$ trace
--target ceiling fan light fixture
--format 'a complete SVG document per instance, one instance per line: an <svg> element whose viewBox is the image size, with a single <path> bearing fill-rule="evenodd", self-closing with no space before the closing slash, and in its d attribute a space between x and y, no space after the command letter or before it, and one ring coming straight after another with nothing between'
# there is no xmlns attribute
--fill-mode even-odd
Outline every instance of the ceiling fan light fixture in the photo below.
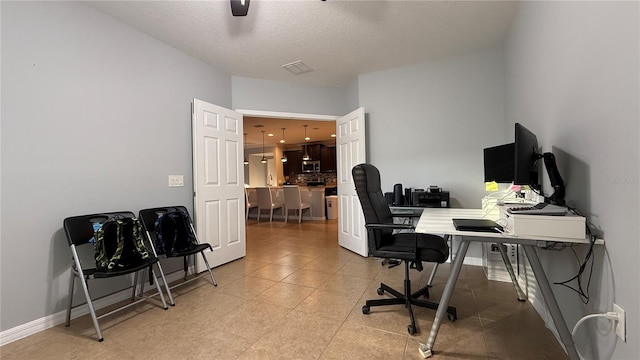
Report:
<svg viewBox="0 0 640 360"><path fill-rule="evenodd" d="M250 2L250 0L230 0L231 10L233 16L245 16L247 15Z"/></svg>

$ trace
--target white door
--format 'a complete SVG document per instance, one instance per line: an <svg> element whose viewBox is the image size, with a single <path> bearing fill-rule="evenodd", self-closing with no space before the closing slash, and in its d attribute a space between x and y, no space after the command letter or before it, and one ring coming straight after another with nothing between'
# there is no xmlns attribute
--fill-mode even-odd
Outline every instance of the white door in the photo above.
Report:
<svg viewBox="0 0 640 360"><path fill-rule="evenodd" d="M368 256L366 231L364 225L364 217L352 177L351 171L354 166L366 162L365 143L365 119L364 108L360 108L336 120L336 142L338 166L337 173L338 201L339 205L338 224L338 235L339 245L362 256Z"/></svg>
<svg viewBox="0 0 640 360"><path fill-rule="evenodd" d="M193 148L194 218L198 239L202 242L207 242L214 248L213 252L205 252L210 266L214 267L245 256L246 250L244 207L243 130L243 118L242 114L194 98L192 118ZM201 272L206 268L200 256L196 268Z"/></svg>

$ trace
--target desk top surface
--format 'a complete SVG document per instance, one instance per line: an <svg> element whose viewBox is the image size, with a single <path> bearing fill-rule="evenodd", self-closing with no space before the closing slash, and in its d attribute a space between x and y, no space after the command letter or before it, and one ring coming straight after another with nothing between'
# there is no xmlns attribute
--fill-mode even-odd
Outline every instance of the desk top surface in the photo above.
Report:
<svg viewBox="0 0 640 360"><path fill-rule="evenodd" d="M497 217L488 215L481 209L436 208L425 208L415 228L415 232L448 235L452 235L492 239L496 241L501 238L504 242L515 243L537 241L564 242L569 243L580 243L589 244L589 238L580 239L551 237L535 236L528 235L524 238L513 234L486 232L459 231L455 229L452 220L454 218L479 219L484 219L497 220ZM600 239L595 243L602 244L603 240Z"/></svg>

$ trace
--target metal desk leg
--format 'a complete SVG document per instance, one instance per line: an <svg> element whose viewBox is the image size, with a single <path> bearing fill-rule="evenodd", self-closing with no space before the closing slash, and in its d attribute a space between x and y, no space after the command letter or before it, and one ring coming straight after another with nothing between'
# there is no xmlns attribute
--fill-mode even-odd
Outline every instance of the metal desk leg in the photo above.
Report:
<svg viewBox="0 0 640 360"><path fill-rule="evenodd" d="M419 344L419 353L425 358L432 356L432 350L441 322L447 316L446 312L449 305L449 302L455 287L456 282L469 246L469 241L465 241L463 237L457 253L448 279L438 306L433 324L426 344Z"/></svg>
<svg viewBox="0 0 640 360"><path fill-rule="evenodd" d="M546 305L563 344L571 360L580 360L580 358L575 347L573 340L549 283L534 246L530 245L523 245L524 250L532 269Z"/></svg>
<svg viewBox="0 0 640 360"><path fill-rule="evenodd" d="M517 297L519 301L526 301L526 296L523 291L520 287L511 264L503 244L498 244L499 251L501 255L506 268L517 293Z"/></svg>

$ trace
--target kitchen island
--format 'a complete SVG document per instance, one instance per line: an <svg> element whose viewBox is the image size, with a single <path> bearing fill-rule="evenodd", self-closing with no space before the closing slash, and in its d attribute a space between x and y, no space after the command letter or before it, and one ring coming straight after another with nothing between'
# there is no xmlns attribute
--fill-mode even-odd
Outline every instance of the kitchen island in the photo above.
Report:
<svg viewBox="0 0 640 360"><path fill-rule="evenodd" d="M312 218L308 211L304 211L302 219L305 220L326 220L326 209L325 186L299 186L301 195L301 201L304 203L310 203ZM284 190L282 186L271 187L273 202L285 203ZM257 203L257 198L255 188L247 188L250 203ZM274 219L284 219L282 214L278 209L274 213ZM256 219L256 211L251 211L248 217ZM291 211L289 217L293 217L295 212ZM263 212L263 218L265 218L266 212Z"/></svg>

